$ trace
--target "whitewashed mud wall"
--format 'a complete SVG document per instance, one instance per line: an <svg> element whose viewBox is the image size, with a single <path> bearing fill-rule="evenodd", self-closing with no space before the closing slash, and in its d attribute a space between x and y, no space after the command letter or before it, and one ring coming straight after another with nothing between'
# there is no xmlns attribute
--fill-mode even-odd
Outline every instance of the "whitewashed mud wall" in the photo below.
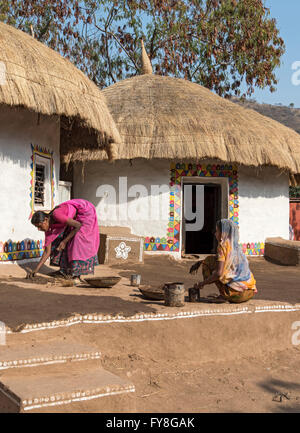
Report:
<svg viewBox="0 0 300 433"><path fill-rule="evenodd" d="M278 236L289 239L289 176L285 173L281 173L278 169L269 167L261 169L254 169L241 167L238 172L239 180L239 209L240 231L240 240L242 243L265 242L265 238Z"/></svg>
<svg viewBox="0 0 300 433"><path fill-rule="evenodd" d="M287 174L280 174L279 170L273 168L255 169L242 167L238 168L228 164L222 164L206 161L200 164L190 163L179 163L161 160L133 160L131 165L129 161L118 161L113 164L106 162L96 162L88 163L85 167L84 183L82 180L81 165L75 166L74 185L74 193L76 198L84 198L92 202L96 207L100 225L129 227L133 234L145 236L145 251L164 251L180 253L180 242L181 198L178 186L181 182L182 177L203 176L207 179L215 179L220 176L228 178L229 192L229 202L228 216L240 225L240 242L245 253L249 255L262 255L264 251L264 245L266 237L280 236L288 239L289 209L289 182ZM119 196L119 180L121 176L127 179L127 190L130 196L134 185L141 185L144 189L144 194L137 198L128 197L129 207L126 211L126 200ZM165 185L166 191L159 195L151 193L152 185ZM130 206L139 210L138 219L130 219ZM155 212L160 209L160 219L151 218L149 207ZM104 196L105 192L111 196L110 205ZM112 196L115 190L116 196Z"/></svg>
<svg viewBox="0 0 300 433"><path fill-rule="evenodd" d="M76 164L74 168L74 182L73 187L74 197L87 199L95 205L100 226L117 226L130 228L133 234L146 237L150 234L157 236L165 236L168 223L169 203L169 183L170 175L168 162L163 160L149 161L141 160L123 161L111 163L98 161L86 163L84 170L84 180L82 176L82 169L80 164ZM160 192L155 187L164 185Z"/></svg>
<svg viewBox="0 0 300 433"><path fill-rule="evenodd" d="M32 145L53 153L54 206L58 197L57 183L58 185L60 160L59 156L60 126L57 116L50 117L42 116L24 109L9 108L5 106L0 106L0 201L1 205L0 220L0 262L32 258L40 256L42 246L40 240L44 241L44 234L40 232L30 223L31 205L32 155ZM7 242L10 246L10 251L3 251Z"/></svg>

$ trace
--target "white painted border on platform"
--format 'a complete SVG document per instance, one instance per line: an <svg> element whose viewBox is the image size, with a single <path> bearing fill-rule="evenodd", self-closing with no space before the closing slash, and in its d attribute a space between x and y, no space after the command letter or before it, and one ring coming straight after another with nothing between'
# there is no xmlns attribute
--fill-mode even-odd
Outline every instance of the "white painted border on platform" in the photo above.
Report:
<svg viewBox="0 0 300 433"><path fill-rule="evenodd" d="M70 362L74 362L94 360L101 359L101 352L92 352L90 353L72 354L53 356L35 357L37 358L22 359L2 361L0 357L0 370L14 368L33 367L37 366L54 364Z"/></svg>
<svg viewBox="0 0 300 433"><path fill-rule="evenodd" d="M104 392L97 394L86 396L89 391L83 392L74 392L74 394L81 394L81 396L69 399L52 401L50 400L60 398L60 396L55 396L45 397L51 402L47 402L33 405L26 406L27 400L22 402L24 411L28 411L30 410L37 409L45 407L62 405L69 404L80 401L87 401L93 399L110 396L124 394L136 391L134 385L130 385L126 388L118 391ZM32 400L35 401L34 397Z"/></svg>
<svg viewBox="0 0 300 433"><path fill-rule="evenodd" d="M289 304L285 305L272 305L252 307L223 308L211 309L204 309L200 311L184 311L176 313L139 313L133 316L127 317L119 315L114 316L97 314L89 314L73 317L59 321L26 325L22 330L18 331L7 330L7 334L25 333L70 326L83 323L86 324L125 323L152 321L173 320L177 319L203 317L214 316L231 316L243 314L277 312L291 312L300 311L300 304L294 305Z"/></svg>

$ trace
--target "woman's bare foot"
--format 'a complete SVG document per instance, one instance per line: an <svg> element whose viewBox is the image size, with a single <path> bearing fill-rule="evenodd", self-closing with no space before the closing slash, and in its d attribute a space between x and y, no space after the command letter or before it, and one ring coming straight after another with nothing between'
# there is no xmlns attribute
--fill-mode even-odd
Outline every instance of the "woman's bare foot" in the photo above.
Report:
<svg viewBox="0 0 300 433"><path fill-rule="evenodd" d="M83 282L80 277L76 276L77 277L73 277L72 280L74 285L77 286L81 284Z"/></svg>

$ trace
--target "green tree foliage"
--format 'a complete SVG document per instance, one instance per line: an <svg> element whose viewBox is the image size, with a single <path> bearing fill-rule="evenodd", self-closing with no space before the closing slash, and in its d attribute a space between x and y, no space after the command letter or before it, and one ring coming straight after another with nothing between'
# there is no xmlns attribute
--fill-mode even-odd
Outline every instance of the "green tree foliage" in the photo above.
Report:
<svg viewBox="0 0 300 433"><path fill-rule="evenodd" d="M294 187L290 186L289 191L289 195L291 199L297 199L295 198L299 199L300 197L300 186L296 186Z"/></svg>
<svg viewBox="0 0 300 433"><path fill-rule="evenodd" d="M185 78L203 85L222 96L250 96L256 87L274 90L277 83L274 71L280 64L280 59L284 51L284 43L276 26L276 21L270 17L270 13L262 0L100 0L30 0L0 0L0 19L29 33L33 31L36 38L52 47L71 60L101 87L140 73L140 39L144 39L155 73ZM241 94L241 83L245 84L246 92Z"/></svg>

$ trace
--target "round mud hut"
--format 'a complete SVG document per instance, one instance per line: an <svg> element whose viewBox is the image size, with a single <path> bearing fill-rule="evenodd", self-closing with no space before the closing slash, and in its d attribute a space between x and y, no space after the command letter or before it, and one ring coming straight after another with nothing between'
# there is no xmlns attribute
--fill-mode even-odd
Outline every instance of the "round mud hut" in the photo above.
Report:
<svg viewBox="0 0 300 433"><path fill-rule="evenodd" d="M216 242L214 235L216 221L221 218L229 218L239 225L242 248L247 255L264 255L265 238L273 237L289 238L289 177L300 172L300 136L294 131L273 120L220 97L204 87L186 80L151 74L151 68L144 61L143 74L117 83L105 89L103 93L121 136L122 142L118 148L116 162L112 165L107 163L103 152L93 151L86 155L84 183L80 175L82 168L80 161L74 168L74 193L76 197L84 197L94 203L97 208L100 225L106 226L128 227L133 234L144 237L144 251L151 253L167 252L180 257L185 254L206 254L215 252ZM73 160L82 158L81 154Z"/></svg>
<svg viewBox="0 0 300 433"><path fill-rule="evenodd" d="M43 240L39 239L38 231L30 224L30 217L37 210L49 210L59 203L60 159L70 163L74 150L96 150L103 151L108 159L113 159L116 152L116 144L121 140L115 124L107 108L104 97L96 85L66 59L29 35L8 25L0 23L0 169L1 187L0 196L1 204L0 227L0 262L34 259L42 254Z"/></svg>

